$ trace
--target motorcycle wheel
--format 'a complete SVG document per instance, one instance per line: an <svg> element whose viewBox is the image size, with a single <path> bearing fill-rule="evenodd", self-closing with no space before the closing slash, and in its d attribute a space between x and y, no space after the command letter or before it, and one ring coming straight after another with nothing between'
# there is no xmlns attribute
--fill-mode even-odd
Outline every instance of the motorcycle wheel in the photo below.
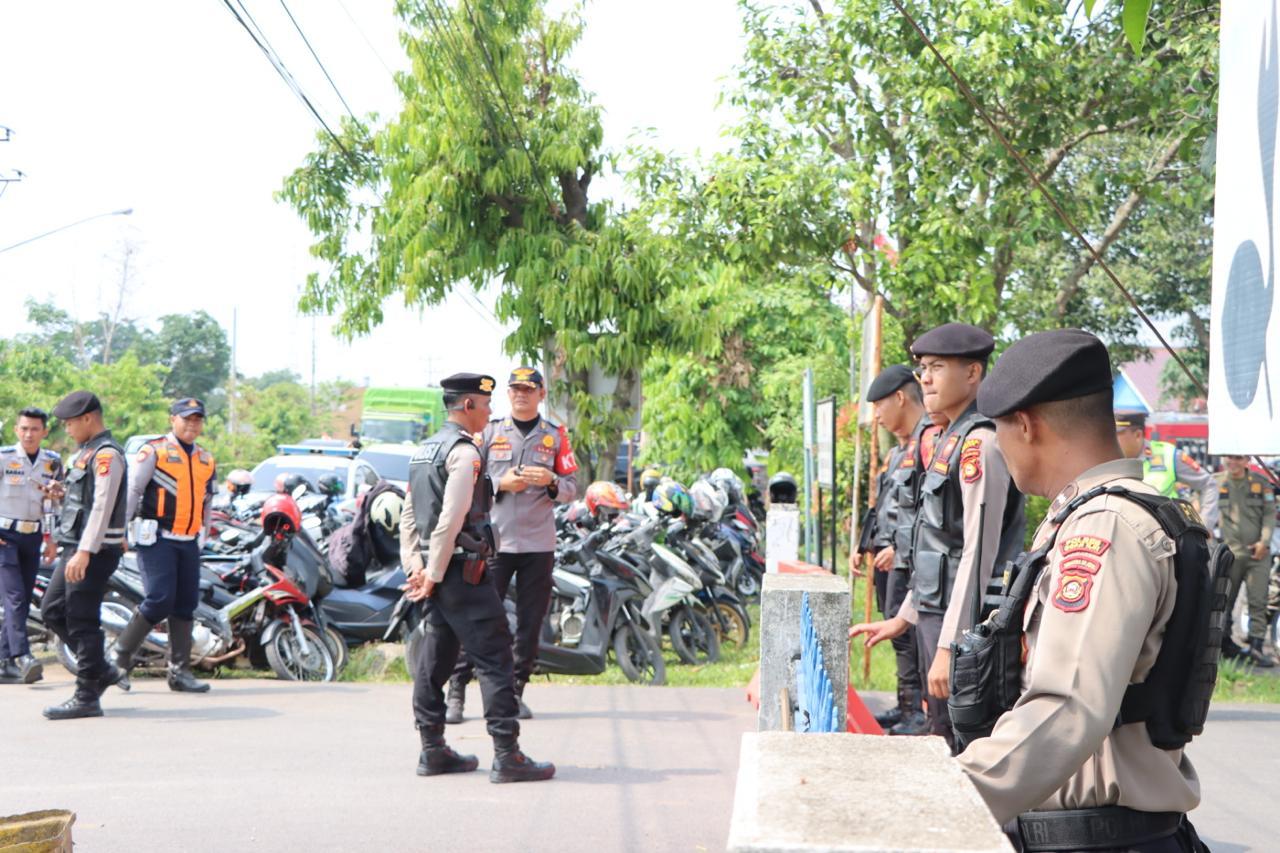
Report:
<svg viewBox="0 0 1280 853"><path fill-rule="evenodd" d="M750 570L744 567L739 573L735 585L735 591L739 597L745 600L758 596L760 591L760 584L754 573Z"/></svg>
<svg viewBox="0 0 1280 853"><path fill-rule="evenodd" d="M718 661L720 653L720 645L716 632L706 614L687 606L682 606L672 616L668 631L673 649L682 662L691 665L701 665Z"/></svg>
<svg viewBox="0 0 1280 853"><path fill-rule="evenodd" d="M335 677L345 669L349 659L349 650L344 637L333 627L327 626L324 630L324 638L334 662Z"/></svg>
<svg viewBox="0 0 1280 853"><path fill-rule="evenodd" d="M285 626L264 647L268 662L279 679L293 681L332 681L337 676L334 661L327 644L318 632L308 626L302 629L308 645L308 652L303 652L291 626Z"/></svg>
<svg viewBox="0 0 1280 853"><path fill-rule="evenodd" d="M712 621L722 648L727 645L739 650L745 648L750 638L750 626L749 615L741 608L727 602L716 602L716 609L718 618Z"/></svg>
<svg viewBox="0 0 1280 853"><path fill-rule="evenodd" d="M665 684L665 665L660 644L647 632L634 623L625 623L615 631L613 639L613 649L618 665L629 681L656 686Z"/></svg>

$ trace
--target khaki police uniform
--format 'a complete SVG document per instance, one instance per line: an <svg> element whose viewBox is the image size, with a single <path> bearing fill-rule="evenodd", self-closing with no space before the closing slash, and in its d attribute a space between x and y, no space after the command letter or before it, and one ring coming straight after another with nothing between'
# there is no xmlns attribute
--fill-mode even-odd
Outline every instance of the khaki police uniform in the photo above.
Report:
<svg viewBox="0 0 1280 853"><path fill-rule="evenodd" d="M1235 559L1229 576L1228 607L1233 606L1241 586L1245 586L1249 619L1249 640L1260 651L1267 629L1267 597L1270 572L1269 545L1275 525L1276 501L1270 483L1254 471L1246 471L1244 477L1232 478L1225 470L1215 476L1220 517L1221 538L1233 552ZM1263 559L1253 559L1253 547L1260 543L1266 546Z"/></svg>
<svg viewBox="0 0 1280 853"><path fill-rule="evenodd" d="M1027 646L1022 695L1013 709L1000 718L990 736L973 742L958 759L998 820L1005 822L1030 809L1060 810L1119 805L1146 812L1187 812L1199 805L1200 791L1196 773L1182 750L1163 751L1153 746L1143 722L1113 728L1128 685L1144 681L1155 661L1174 602L1173 543L1147 510L1119 496L1102 496L1087 503L1066 520L1024 615ZM1097 485L1116 484L1135 492L1157 493L1143 482L1140 461L1119 459L1086 471L1054 500L1054 510ZM1036 532L1035 547L1044 542L1051 530L1048 521Z"/></svg>
<svg viewBox="0 0 1280 853"><path fill-rule="evenodd" d="M47 449L38 449L33 459L18 445L0 447L0 597L3 601L4 624L0 630L0 663L10 658L26 657L30 652L26 628L31 599L41 559L42 533L51 535L51 526L45 519L52 511L52 505L41 490L62 478L62 461L56 453Z"/></svg>

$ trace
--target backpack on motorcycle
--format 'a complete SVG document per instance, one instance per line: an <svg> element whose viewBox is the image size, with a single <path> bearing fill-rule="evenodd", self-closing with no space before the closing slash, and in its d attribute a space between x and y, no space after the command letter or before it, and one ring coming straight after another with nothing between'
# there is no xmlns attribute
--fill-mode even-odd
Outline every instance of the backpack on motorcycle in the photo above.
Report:
<svg viewBox="0 0 1280 853"><path fill-rule="evenodd" d="M370 565L376 561L377 555L370 533L370 511L377 497L387 492L393 492L403 500L404 492L385 480L380 480L361 500L354 519L333 532L328 541L328 561L338 586L352 588L364 585Z"/></svg>

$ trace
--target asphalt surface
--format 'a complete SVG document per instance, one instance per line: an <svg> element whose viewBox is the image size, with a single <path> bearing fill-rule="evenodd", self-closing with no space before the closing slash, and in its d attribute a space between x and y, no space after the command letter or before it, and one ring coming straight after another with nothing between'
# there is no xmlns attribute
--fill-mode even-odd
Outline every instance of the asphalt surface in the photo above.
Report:
<svg viewBox="0 0 1280 853"><path fill-rule="evenodd" d="M222 680L204 697L170 693L160 679L136 679L132 694L111 690L104 699L106 718L53 723L42 719L39 709L69 696L71 684L55 664L47 681L33 687L0 686L0 815L46 808L66 808L78 813L73 833L81 851L408 851L723 851L732 804L740 735L754 728L754 714L740 689L530 686L526 696L538 718L525 724L522 744L533 757L558 763L557 779L544 783L496 786L486 780L493 749L479 719L479 693L472 685L466 723L448 729L452 745L481 758L481 772L425 779L414 776L418 745L410 714L408 684L296 684L265 680ZM1207 731L1188 750L1202 780L1204 803L1191 817L1214 853L1275 850L1280 832L1280 815L1270 796L1280 762L1280 705L1244 705L1215 708ZM876 708L890 697L872 694L867 703Z"/></svg>

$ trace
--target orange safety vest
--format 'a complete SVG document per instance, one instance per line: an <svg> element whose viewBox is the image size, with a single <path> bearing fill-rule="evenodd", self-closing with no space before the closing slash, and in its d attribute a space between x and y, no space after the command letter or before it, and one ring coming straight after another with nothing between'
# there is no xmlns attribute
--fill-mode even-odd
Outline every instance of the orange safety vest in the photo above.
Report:
<svg viewBox="0 0 1280 853"><path fill-rule="evenodd" d="M204 502L215 474L215 464L212 455L197 445L189 457L180 444L165 436L146 443L156 457L156 470L144 490L140 515L144 518L157 520L162 528L183 536L194 536L200 534L204 512Z"/></svg>

